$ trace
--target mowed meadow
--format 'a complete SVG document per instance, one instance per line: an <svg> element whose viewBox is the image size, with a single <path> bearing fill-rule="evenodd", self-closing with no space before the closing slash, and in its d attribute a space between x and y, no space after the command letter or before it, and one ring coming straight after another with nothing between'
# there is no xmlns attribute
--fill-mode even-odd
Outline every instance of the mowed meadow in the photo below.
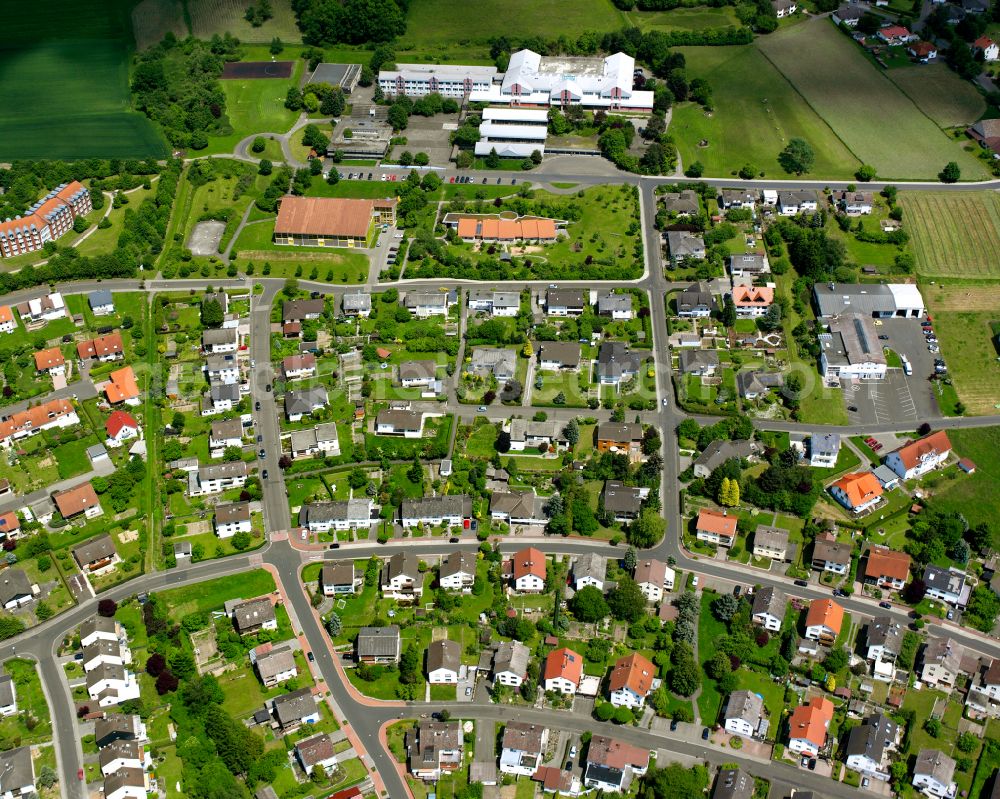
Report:
<svg viewBox="0 0 1000 799"><path fill-rule="evenodd" d="M993 192L905 192L901 196L905 224L912 238L917 270L923 277L982 278L1000 278L1000 198Z"/></svg>
<svg viewBox="0 0 1000 799"><path fill-rule="evenodd" d="M840 139L858 159L877 168L879 177L885 179L934 179L947 162L954 161L961 167L963 180L981 179L987 176L981 163L932 121L903 91L868 60L853 41L839 31L826 18L817 18L759 39L757 43L762 53L784 75L806 102L825 120Z"/></svg>
<svg viewBox="0 0 1000 799"><path fill-rule="evenodd" d="M128 61L132 46L130 14L134 0L51 0L42 6L25 3L5 3L4 23L0 28L0 106L6 110L0 116L0 160L43 158L122 157L164 156L168 152L165 140L144 116L129 110Z"/></svg>

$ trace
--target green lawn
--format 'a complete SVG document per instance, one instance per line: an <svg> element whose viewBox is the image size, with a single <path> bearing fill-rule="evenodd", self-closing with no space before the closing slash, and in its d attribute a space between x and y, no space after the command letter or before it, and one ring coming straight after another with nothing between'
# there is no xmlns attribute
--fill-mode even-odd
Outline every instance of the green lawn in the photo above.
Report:
<svg viewBox="0 0 1000 799"><path fill-rule="evenodd" d="M697 659L702 665L713 658L717 641L728 632L726 625L715 617L710 608L712 601L719 595L712 591L706 590L701 593L701 610L698 623L698 644ZM702 690L698 699L699 715L703 724L710 725L715 722L721 709L722 698L715 681L703 674Z"/></svg>
<svg viewBox="0 0 1000 799"><path fill-rule="evenodd" d="M889 70L886 74L918 107L937 124L943 128L968 125L977 121L986 112L986 103L971 81L962 80L956 73L943 63L924 65L917 65Z"/></svg>
<svg viewBox="0 0 1000 799"><path fill-rule="evenodd" d="M235 145L242 139L251 134L268 132L283 133L290 129L299 114L284 108L284 102L289 86L297 85L304 63L297 59L291 79L274 79L220 80L226 99L226 112L234 129L232 135L221 137L213 136L209 138L209 147L199 154L232 152Z"/></svg>
<svg viewBox="0 0 1000 799"><path fill-rule="evenodd" d="M718 7L696 6L673 8L669 10L649 12L638 11L628 12L629 19L644 31L652 30L667 31L701 31L715 28L740 27L741 24L732 6Z"/></svg>
<svg viewBox="0 0 1000 799"><path fill-rule="evenodd" d="M944 276L956 278L979 278L1000 276L1000 199L993 192L960 192L936 193L916 192L900 194L908 229L911 235L918 273L924 276ZM954 309L981 307L995 309L995 305L972 304L963 302ZM988 296L992 299L996 294L991 290Z"/></svg>
<svg viewBox="0 0 1000 799"><path fill-rule="evenodd" d="M995 517L995 487L1000 484L1000 427L948 430L948 437L959 456L970 458L976 465L976 472L969 476L952 467L956 473L953 479L944 479L934 490L934 503L936 507L961 513L971 526L984 522L992 524Z"/></svg>
<svg viewBox="0 0 1000 799"><path fill-rule="evenodd" d="M862 54L857 45L826 19L818 18L782 30L760 40L761 53L787 78L802 97L825 120L858 160L876 167L881 179L934 179L946 162L957 161L966 180L986 177L981 163L941 130L918 106ZM891 136L886 135L884 119L893 119ZM818 175L826 174L817 164L813 171ZM821 153L824 147L812 142L814 150Z"/></svg>
<svg viewBox="0 0 1000 799"><path fill-rule="evenodd" d="M675 106L670 129L676 140L685 166L700 160L708 175L723 177L733 174L748 162L770 177L784 177L776 158L791 137L801 137L810 142L817 156L812 173L833 178L849 178L859 166L859 161L845 146L826 122L811 108L772 64L764 58L756 45L725 47L682 47L676 49L685 55L688 75L707 78L712 84L715 108L710 117L695 103L681 103ZM708 146L698 146L703 139Z"/></svg>
<svg viewBox="0 0 1000 799"><path fill-rule="evenodd" d="M118 239L122 232L125 212L129 208L137 209L142 201L155 193L155 185L148 191L141 188L126 195L129 203L109 212L108 217L111 227L93 230L85 240L74 246L77 252L82 255L90 256L112 252L117 246ZM96 225L105 213L106 208L94 213L97 217L93 220Z"/></svg>
<svg viewBox="0 0 1000 799"><path fill-rule="evenodd" d="M238 598L248 599L275 591L274 579L269 572L259 569L239 574L223 577L189 586L158 592L158 596L170 610L173 617L178 619L190 613L214 610L222 607L226 600Z"/></svg>
<svg viewBox="0 0 1000 799"><path fill-rule="evenodd" d="M489 423L485 423L476 428L468 438L465 449L465 454L469 457L491 458L495 453L495 443L497 436L497 431L495 426Z"/></svg>
<svg viewBox="0 0 1000 799"><path fill-rule="evenodd" d="M21 659L11 659L3 663L3 672L11 676L16 687L18 714L0 719L0 743L7 748L20 745L34 744L51 739L52 728L49 710L34 662ZM37 724L31 729L25 724L23 712L28 711Z"/></svg>

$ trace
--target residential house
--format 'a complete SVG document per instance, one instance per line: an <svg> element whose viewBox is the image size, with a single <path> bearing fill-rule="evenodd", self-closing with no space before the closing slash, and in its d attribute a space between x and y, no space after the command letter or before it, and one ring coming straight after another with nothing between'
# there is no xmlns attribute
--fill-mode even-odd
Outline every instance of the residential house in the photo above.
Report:
<svg viewBox="0 0 1000 799"><path fill-rule="evenodd" d="M617 707L627 707L634 710L643 708L656 680L657 669L649 660L639 653L632 654L618 659L612 669L609 682L610 700L611 704Z"/></svg>
<svg viewBox="0 0 1000 799"><path fill-rule="evenodd" d="M580 368L581 356L581 347L579 342L544 342L539 344L538 368L543 371L558 371L567 370L576 371Z"/></svg>
<svg viewBox="0 0 1000 799"><path fill-rule="evenodd" d="M140 742L148 741L146 727L139 716L119 713L105 713L103 717L95 720L94 727L95 743L99 749L119 740L134 740Z"/></svg>
<svg viewBox="0 0 1000 799"><path fill-rule="evenodd" d="M211 383L207 394L202 397L201 415L205 417L232 411L238 404L240 400L240 386L236 383Z"/></svg>
<svg viewBox="0 0 1000 799"><path fill-rule="evenodd" d="M842 211L850 216L871 214L874 207L874 193L869 191L838 191L832 193L832 198L837 207Z"/></svg>
<svg viewBox="0 0 1000 799"><path fill-rule="evenodd" d="M754 210L756 202L758 198L756 194L750 190L744 189L722 189L719 194L718 198L720 207L725 210L738 209Z"/></svg>
<svg viewBox="0 0 1000 799"><path fill-rule="evenodd" d="M31 752L31 747L27 746L20 747L0 752L0 798L5 799L29 799L36 796L35 774Z"/></svg>
<svg viewBox="0 0 1000 799"><path fill-rule="evenodd" d="M1000 658L996 658L981 666L972 677L969 683L966 701L967 711L975 718L1000 718Z"/></svg>
<svg viewBox="0 0 1000 799"><path fill-rule="evenodd" d="M905 44L911 41L915 38L905 27L898 25L888 25L879 29L876 34L877 38L888 45L893 46Z"/></svg>
<svg viewBox="0 0 1000 799"><path fill-rule="evenodd" d="M596 380L603 385L612 385L618 387L624 382L637 378L642 368L642 358L635 353L630 351L628 344L618 341L603 341L599 349L596 371Z"/></svg>
<svg viewBox="0 0 1000 799"><path fill-rule="evenodd" d="M124 359L124 348L121 333L114 332L109 334L77 343L77 352L79 359L83 361L96 359L101 362L108 362Z"/></svg>
<svg viewBox="0 0 1000 799"><path fill-rule="evenodd" d="M758 734L763 716L764 705L761 695L747 690L736 690L729 695L723 714L724 720L724 729L731 734L747 738L752 738Z"/></svg>
<svg viewBox="0 0 1000 799"><path fill-rule="evenodd" d="M943 568L929 563L924 570L923 580L926 586L926 596L936 599L951 605L964 607L967 603L972 589L967 583L967 575L963 572L953 568Z"/></svg>
<svg viewBox="0 0 1000 799"><path fill-rule="evenodd" d="M756 319L764 316L774 301L774 288L767 286L754 286L742 284L734 286L732 296L738 318Z"/></svg>
<svg viewBox="0 0 1000 799"><path fill-rule="evenodd" d="M388 408L379 411L375 423L375 434L380 435L395 435L407 438L421 438L423 427L423 414L418 411Z"/></svg>
<svg viewBox="0 0 1000 799"><path fill-rule="evenodd" d="M831 495L846 508L856 514L860 514L874 507L881 501L883 493L882 485L872 472L855 473L846 474L830 486L829 490Z"/></svg>
<svg viewBox="0 0 1000 799"><path fill-rule="evenodd" d="M131 654L126 646L119 641L98 640L83 648L81 665L86 673L107 664L123 666L131 662Z"/></svg>
<svg viewBox="0 0 1000 799"><path fill-rule="evenodd" d="M214 525L216 535L221 539L231 538L238 533L252 533L250 503L244 501L216 505L214 511Z"/></svg>
<svg viewBox="0 0 1000 799"><path fill-rule="evenodd" d="M103 663L86 674L86 686L89 697L102 708L109 707L133 699L138 699L140 695L140 689L134 674L126 670L122 664Z"/></svg>
<svg viewBox="0 0 1000 799"><path fill-rule="evenodd" d="M99 641L119 642L125 640L125 634L123 629L115 619L98 616L89 617L80 627L79 632L82 647L87 647Z"/></svg>
<svg viewBox="0 0 1000 799"><path fill-rule="evenodd" d="M16 306L23 322L30 323L46 322L67 316L67 310L62 295L58 292L54 292L47 295L32 299Z"/></svg>
<svg viewBox="0 0 1000 799"><path fill-rule="evenodd" d="M809 465L815 468L834 468L837 462L841 445L841 440L839 434L833 433L814 433L809 436L809 454L810 458Z"/></svg>
<svg viewBox="0 0 1000 799"><path fill-rule="evenodd" d="M701 235L688 232L671 230L666 232L666 239L672 265L676 266L692 260L704 260L706 256L706 249L703 237Z"/></svg>
<svg viewBox="0 0 1000 799"><path fill-rule="evenodd" d="M516 640L508 642L502 642L497 645L492 658L492 671L494 683L516 688L520 686L526 677L530 658L530 651L528 647Z"/></svg>
<svg viewBox="0 0 1000 799"><path fill-rule="evenodd" d="M248 600L231 600L225 604L226 611L232 620L236 631L241 635L255 634L263 630L275 631L278 626L273 603L269 597L263 596Z"/></svg>
<svg viewBox="0 0 1000 799"><path fill-rule="evenodd" d="M958 677L962 672L961 664L966 651L963 645L950 638L932 638L924 646L920 660L921 667L919 671L920 679L923 683L932 687L943 687L949 689L954 687Z"/></svg>
<svg viewBox="0 0 1000 799"><path fill-rule="evenodd" d="M0 574L0 606L9 611L18 609L27 605L34 599L32 584L23 570L16 568L6 568Z"/></svg>
<svg viewBox="0 0 1000 799"><path fill-rule="evenodd" d="M450 305L455 303L449 299L449 293L432 291L408 291L404 299L404 307L417 318L426 318L437 315L446 315Z"/></svg>
<svg viewBox="0 0 1000 799"><path fill-rule="evenodd" d="M509 421L508 428L511 445L511 451L520 452L529 449L536 449L543 445L554 451L560 447L568 445L563 429L563 425L556 421L536 421L514 418Z"/></svg>
<svg viewBox="0 0 1000 799"><path fill-rule="evenodd" d="M334 744L328 733L322 733L302 740L296 743L294 751L296 757L305 774L310 775L317 766L329 775L337 764Z"/></svg>
<svg viewBox="0 0 1000 799"><path fill-rule="evenodd" d="M426 663L428 682L432 684L448 684L457 685L460 676L461 666L462 647L458 642L445 639L432 642L427 648Z"/></svg>
<svg viewBox="0 0 1000 799"><path fill-rule="evenodd" d="M888 616L876 616L867 624L865 637L866 655L866 660L894 663L899 656L904 632L900 624Z"/></svg>
<svg viewBox="0 0 1000 799"><path fill-rule="evenodd" d="M981 36L973 42L972 48L974 54L982 53L984 62L994 62L1000 59L1000 47L992 40L986 36Z"/></svg>
<svg viewBox="0 0 1000 799"><path fill-rule="evenodd" d="M736 538L737 530L737 516L729 516L726 511L721 512L705 508L700 511L695 523L696 539L719 546L731 547Z"/></svg>
<svg viewBox="0 0 1000 799"><path fill-rule="evenodd" d="M501 384L514 378L517 366L517 353L511 349L496 347L474 347L469 371L483 377L491 375Z"/></svg>
<svg viewBox="0 0 1000 799"><path fill-rule="evenodd" d="M16 687L14 681L9 675L2 675L0 678L0 716L6 717L10 717L18 713Z"/></svg>
<svg viewBox="0 0 1000 799"><path fill-rule="evenodd" d="M789 531L780 528L764 525L758 525L754 534L752 552L755 557L768 558L782 562L788 559Z"/></svg>
<svg viewBox="0 0 1000 799"><path fill-rule="evenodd" d="M754 442L747 440L725 441L717 440L710 443L694 461L693 468L695 476L705 478L709 477L714 470L728 461L734 459L742 461L752 458L759 450L759 446Z"/></svg>
<svg viewBox="0 0 1000 799"><path fill-rule="evenodd" d="M205 329L202 334L202 348L205 353L216 354L235 353L239 347L239 333L238 328L230 327L224 327L215 329Z"/></svg>
<svg viewBox="0 0 1000 799"><path fill-rule="evenodd" d="M225 449L229 447L238 447L242 452L244 429L239 418L212 422L210 426L209 439L209 449L212 457L221 457L224 453Z"/></svg>
<svg viewBox="0 0 1000 799"><path fill-rule="evenodd" d="M582 314L587 303L582 290L576 289L559 290L549 289L546 295L546 313L551 316L578 316Z"/></svg>
<svg viewBox="0 0 1000 799"><path fill-rule="evenodd" d="M302 506L299 515L299 524L313 533L366 529L371 526L374 503L366 497L345 500L310 502Z"/></svg>
<svg viewBox="0 0 1000 799"><path fill-rule="evenodd" d="M501 752L499 760L499 769L501 773L519 776L532 776L541 765L547 746L549 733L547 728L518 721L511 721L506 724L501 742Z"/></svg>
<svg viewBox="0 0 1000 799"><path fill-rule="evenodd" d="M719 770L710 799L752 799L755 789L754 777L741 768L736 768L723 768Z"/></svg>
<svg viewBox="0 0 1000 799"><path fill-rule="evenodd" d="M599 294L596 305L598 316L608 317L614 320L629 320L633 318L634 314L632 306L633 300L632 295L627 292L604 291Z"/></svg>
<svg viewBox="0 0 1000 799"><path fill-rule="evenodd" d="M14 333L18 326L10 306L4 305L0 305L0 333L10 334Z"/></svg>
<svg viewBox="0 0 1000 799"><path fill-rule="evenodd" d="M310 686L279 696L271 701L271 709L278 724L279 729L283 735L292 734L304 724L314 724L320 721L320 713Z"/></svg>
<svg viewBox="0 0 1000 799"><path fill-rule="evenodd" d="M210 355L206 357L204 369L210 384L215 383L232 384L240 382L240 370L238 358L234 353L218 355Z"/></svg>
<svg viewBox="0 0 1000 799"><path fill-rule="evenodd" d="M316 358L314 354L310 353L304 353L285 357L282 362L282 369L283 375L286 380L292 380L308 378L316 375Z"/></svg>
<svg viewBox="0 0 1000 799"><path fill-rule="evenodd" d="M656 559L644 559L637 562L633 578L648 601L655 604L661 601L665 590L674 590L675 571L664 562Z"/></svg>
<svg viewBox="0 0 1000 799"><path fill-rule="evenodd" d="M363 580L356 573L354 562L349 560L324 563L320 573L319 586L324 596L338 596L355 594L361 586Z"/></svg>
<svg viewBox="0 0 1000 799"><path fill-rule="evenodd" d="M598 425L597 430L597 449L599 453L608 452L614 452L628 455L632 458L638 457L641 452L641 444L643 436L642 424L605 422Z"/></svg>
<svg viewBox="0 0 1000 799"><path fill-rule="evenodd" d="M894 746L898 732L897 724L882 713L876 712L863 721L859 726L851 729L847 736L845 747L846 757L846 767L867 777L885 781L889 779L887 751Z"/></svg>
<svg viewBox="0 0 1000 799"><path fill-rule="evenodd" d="M61 350L57 347L53 347L35 352L34 356L36 371L40 373L45 372L51 375L62 375L65 371L65 359Z"/></svg>
<svg viewBox="0 0 1000 799"><path fill-rule="evenodd" d="M929 63L937 58L938 52L937 47L929 41L918 41L910 44L907 48L907 53L915 60L921 63Z"/></svg>
<svg viewBox="0 0 1000 799"><path fill-rule="evenodd" d="M13 512L8 512L0 513L0 541L8 539L13 540L17 538L21 528L21 523L17 514Z"/></svg>
<svg viewBox="0 0 1000 799"><path fill-rule="evenodd" d="M345 316L366 318L370 316L372 307L371 294L360 290L345 293L342 298L342 309Z"/></svg>
<svg viewBox="0 0 1000 799"><path fill-rule="evenodd" d="M0 447L9 448L17 441L36 435L47 429L68 427L79 423L80 419L70 402L64 399L56 399L7 415L0 421Z"/></svg>
<svg viewBox="0 0 1000 799"><path fill-rule="evenodd" d="M816 757L825 746L827 741L827 732L834 713L834 704L826 697L814 696L808 704L798 706L793 711L789 719L789 739L788 750L804 756Z"/></svg>
<svg viewBox="0 0 1000 799"><path fill-rule="evenodd" d="M404 388L424 387L432 385L437 378L437 363L432 360L410 360L400 364L398 368L398 377L400 385Z"/></svg>
<svg viewBox="0 0 1000 799"><path fill-rule="evenodd" d="M777 18L780 19L791 16L793 14L797 11L797 5L795 0L771 0L771 4Z"/></svg>
<svg viewBox="0 0 1000 799"><path fill-rule="evenodd" d="M571 695L576 693L583 674L583 659L581 655L565 647L561 647L550 652L545 660L543 672L543 687L545 691L554 691Z"/></svg>
<svg viewBox="0 0 1000 799"><path fill-rule="evenodd" d="M545 524L547 518L542 507L542 500L535 494L534 489L513 491L497 490L490 495L490 513L493 520L503 522L510 525L526 525Z"/></svg>
<svg viewBox="0 0 1000 799"><path fill-rule="evenodd" d="M198 467L197 470L189 472L188 493L191 497L213 494L245 486L249 475L249 469L247 463L243 461L235 461Z"/></svg>
<svg viewBox="0 0 1000 799"><path fill-rule="evenodd" d="M730 256L729 263L730 274L733 278L742 277L757 278L762 275L770 273L770 266L766 255L751 253L735 255Z"/></svg>
<svg viewBox="0 0 1000 799"><path fill-rule="evenodd" d="M700 204L698 195L693 189L685 189L679 192L669 192L662 195L661 199L667 212L679 216L687 216L698 215L700 211Z"/></svg>
<svg viewBox="0 0 1000 799"><path fill-rule="evenodd" d="M463 764L463 738L459 721L421 721L415 730L406 735L405 742L408 758L409 771L415 777L428 781L436 781L444 774L458 769Z"/></svg>
<svg viewBox="0 0 1000 799"><path fill-rule="evenodd" d="M446 556L441 562L438 581L440 589L459 591L463 593L470 593L476 577L477 557L473 552L456 551Z"/></svg>
<svg viewBox="0 0 1000 799"><path fill-rule="evenodd" d="M619 480L607 480L605 484L602 495L605 510L612 515L617 522L628 522L637 519L641 513L643 500L649 495L649 489L625 485Z"/></svg>
<svg viewBox="0 0 1000 799"><path fill-rule="evenodd" d="M104 799L144 799L148 796L149 786L146 772L139 768L122 768L109 774L105 777L102 791Z"/></svg>
<svg viewBox="0 0 1000 799"><path fill-rule="evenodd" d="M835 24L845 26L849 28L855 28L866 11L860 6L852 3L841 5L841 6L831 14L831 18Z"/></svg>
<svg viewBox="0 0 1000 799"><path fill-rule="evenodd" d="M592 586L603 591L607 568L607 560L604 556L594 553L587 553L577 557L573 564L572 571L574 583L574 588L578 591L587 586Z"/></svg>
<svg viewBox="0 0 1000 799"><path fill-rule="evenodd" d="M412 552L399 552L388 559L382 569L380 583L383 597L409 601L419 598L422 594L423 584L423 575L419 570L417 556Z"/></svg>
<svg viewBox="0 0 1000 799"><path fill-rule="evenodd" d="M312 414L328 405L328 395L327 390L324 386L320 385L304 389L287 391L284 397L284 411L288 422L300 422L304 416Z"/></svg>
<svg viewBox="0 0 1000 799"><path fill-rule="evenodd" d="M315 320L321 317L325 309L325 301L321 298L284 301L282 305L282 323L295 322L302 322L308 320Z"/></svg>
<svg viewBox="0 0 1000 799"><path fill-rule="evenodd" d="M770 632L776 632L781 630L785 616L787 603L787 597L783 592L776 588L768 586L759 589L754 593L751 610L753 622L763 627Z"/></svg>
<svg viewBox="0 0 1000 799"><path fill-rule="evenodd" d="M881 545L871 545L867 551L865 568L863 574L865 583L877 585L881 588L900 591L905 585L908 579L911 562L910 556Z"/></svg>
<svg viewBox="0 0 1000 799"><path fill-rule="evenodd" d="M511 561L511 572L514 591L519 594L528 593L542 593L545 587L546 575L546 556L536 548L529 547L513 554Z"/></svg>
<svg viewBox="0 0 1000 799"><path fill-rule="evenodd" d="M72 552L81 570L90 575L99 576L112 570L121 561L110 535L104 534L90 539L74 547Z"/></svg>
<svg viewBox="0 0 1000 799"><path fill-rule="evenodd" d="M808 213L817 211L818 204L815 192L806 190L791 190L778 192L778 212L784 216L794 216L800 213Z"/></svg>
<svg viewBox="0 0 1000 799"><path fill-rule="evenodd" d="M714 350L686 349L679 352L679 368L681 373L687 375L693 375L701 377L714 376L720 365L718 352Z"/></svg>
<svg viewBox="0 0 1000 799"><path fill-rule="evenodd" d="M588 748L584 770L584 785L589 788L594 788L608 792L626 792L634 777L642 776L647 770L650 756L648 748L640 747L601 735L593 735Z"/></svg>
<svg viewBox="0 0 1000 799"><path fill-rule="evenodd" d="M109 403L113 405L123 402L128 405L134 406L140 404L140 391L132 366L127 366L110 373L107 382L104 387L104 391Z"/></svg>
<svg viewBox="0 0 1000 799"><path fill-rule="evenodd" d="M805 623L805 637L826 644L833 644L841 632L844 615L844 608L830 599L820 599L812 602L807 613Z"/></svg>
<svg viewBox="0 0 1000 799"><path fill-rule="evenodd" d="M764 372L756 370L737 372L736 379L738 393L745 399L751 401L764 397L771 389L783 387L785 378L779 373Z"/></svg>
<svg viewBox="0 0 1000 799"><path fill-rule="evenodd" d="M398 663L401 653L401 642L400 629L398 625L389 625L381 627L364 627L360 628L356 642L356 654L359 662L373 664Z"/></svg>
<svg viewBox="0 0 1000 799"><path fill-rule="evenodd" d="M937 799L954 799L958 791L957 784L954 779L954 774L956 767L956 761L939 750L933 749L924 749L919 752L914 766L911 784L925 795Z"/></svg>
<svg viewBox="0 0 1000 799"><path fill-rule="evenodd" d="M401 505L400 513L401 523L404 529L421 525L434 527L443 525L468 527L472 517L472 500L467 494L459 495L442 495L404 500Z"/></svg>
<svg viewBox="0 0 1000 799"><path fill-rule="evenodd" d="M131 414L117 409L109 417L105 424L107 438L105 443L112 447L120 446L126 441L139 436L140 429L137 421Z"/></svg>
<svg viewBox="0 0 1000 799"><path fill-rule="evenodd" d="M290 451L293 459L320 457L335 457L340 455L339 436L336 423L331 422L319 424L313 428L292 431L290 437Z"/></svg>
<svg viewBox="0 0 1000 799"><path fill-rule="evenodd" d="M935 432L904 445L891 453L886 457L885 464L904 480L914 479L928 472L944 463L950 454L952 448L946 432L942 430Z"/></svg>
<svg viewBox="0 0 1000 799"><path fill-rule="evenodd" d="M270 688L296 677L298 673L293 651L287 646L274 647L269 643L265 643L250 651L250 659L253 664L264 687Z"/></svg>
<svg viewBox="0 0 1000 799"><path fill-rule="evenodd" d="M812 567L838 575L846 575L851 562L853 548L852 544L838 541L832 533L827 532L817 535L813 547Z"/></svg>
<svg viewBox="0 0 1000 799"><path fill-rule="evenodd" d="M676 307L678 316L686 318L708 318L717 307L716 299L711 292L708 284L704 282L696 282L676 294Z"/></svg>

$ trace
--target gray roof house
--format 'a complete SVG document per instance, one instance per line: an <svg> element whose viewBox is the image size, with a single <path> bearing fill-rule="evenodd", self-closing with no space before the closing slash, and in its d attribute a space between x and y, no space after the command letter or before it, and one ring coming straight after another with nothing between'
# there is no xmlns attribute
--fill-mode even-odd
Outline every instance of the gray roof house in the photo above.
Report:
<svg viewBox="0 0 1000 799"><path fill-rule="evenodd" d="M359 631L356 643L356 653L359 661L369 663L394 663L399 661L401 649L400 629L398 625L390 625L383 627L362 627Z"/></svg>
<svg viewBox="0 0 1000 799"><path fill-rule="evenodd" d="M873 617L866 627L866 642L869 659L874 659L874 653L879 651L882 659L894 660L900 653L903 634L900 624L894 621L891 617L885 616Z"/></svg>
<svg viewBox="0 0 1000 799"><path fill-rule="evenodd" d="M693 467L695 475L699 477L707 477L719 466L731 459L748 459L756 454L758 447L754 442L747 440L739 440L731 441L717 440L710 443L696 459Z"/></svg>
<svg viewBox="0 0 1000 799"><path fill-rule="evenodd" d="M751 611L753 621L762 625L767 629L780 629L786 613L787 597L783 592L775 588L769 586L759 589L754 593Z"/></svg>
<svg viewBox="0 0 1000 799"><path fill-rule="evenodd" d="M7 609L12 609L23 606L33 598L31 582L23 570L16 568L8 568L0 572L0 607Z"/></svg>
<svg viewBox="0 0 1000 799"><path fill-rule="evenodd" d="M703 376L709 376L714 375L720 364L718 353L714 350L686 349L679 353L679 368L682 373Z"/></svg>
<svg viewBox="0 0 1000 799"><path fill-rule="evenodd" d="M553 290L549 289L546 295L546 310L549 315L581 315L586 304L583 291L578 289Z"/></svg>
<svg viewBox="0 0 1000 799"><path fill-rule="evenodd" d="M611 291L599 293L597 304L597 315L610 317L614 319L629 319L633 316L632 305L632 294L625 292L618 293Z"/></svg>
<svg viewBox="0 0 1000 799"><path fill-rule="evenodd" d="M606 511L612 514L616 521L628 521L638 518L642 508L642 501L649 492L637 487L624 485L620 480L606 480L602 494L604 507Z"/></svg>
<svg viewBox="0 0 1000 799"><path fill-rule="evenodd" d="M358 292L346 293L342 299L342 307L345 314L350 316L353 315L368 316L372 308L371 294L366 292L356 291Z"/></svg>
<svg viewBox="0 0 1000 799"><path fill-rule="evenodd" d="M91 310L97 315L110 313L114 313L114 303L111 291L105 289L101 289L88 293L88 304Z"/></svg>
<svg viewBox="0 0 1000 799"><path fill-rule="evenodd" d="M718 307L715 298L711 292L708 284L704 282L696 282L676 294L677 314L682 317L709 317L711 312Z"/></svg>
<svg viewBox="0 0 1000 799"><path fill-rule="evenodd" d="M513 350L493 347L474 347L469 371L479 374L493 374L500 383L512 379L516 373L517 355Z"/></svg>
<svg viewBox="0 0 1000 799"><path fill-rule="evenodd" d="M666 235L670 256L674 263L687 260L698 260L706 258L706 251L703 236L685 231L667 231Z"/></svg>
<svg viewBox="0 0 1000 799"><path fill-rule="evenodd" d="M328 398L327 389L320 385L300 390L288 391L284 398L284 409L287 418L292 421L300 418L328 405Z"/></svg>
<svg viewBox="0 0 1000 799"><path fill-rule="evenodd" d="M312 694L312 688L306 687L278 697L273 700L272 706L275 717L283 731L288 732L295 730L305 721L319 716L316 702Z"/></svg>
<svg viewBox="0 0 1000 799"><path fill-rule="evenodd" d="M549 370L569 369L574 370L579 369L581 358L581 347L579 342L551 342L547 341L539 344L538 353L539 368Z"/></svg>
<svg viewBox="0 0 1000 799"><path fill-rule="evenodd" d="M720 768L710 799L749 799L753 796L755 785L754 778L741 768Z"/></svg>
<svg viewBox="0 0 1000 799"><path fill-rule="evenodd" d="M26 746L0 752L0 796L21 797L33 796L35 792L35 779L30 747Z"/></svg>
<svg viewBox="0 0 1000 799"><path fill-rule="evenodd" d="M598 356L597 371L598 381L605 384L617 385L624 380L637 376L642 366L642 359L638 354L630 351L628 345L619 341L603 341L600 347Z"/></svg>
<svg viewBox="0 0 1000 799"><path fill-rule="evenodd" d="M694 190L689 189L685 189L680 192L669 192L662 195L664 207L668 212L680 215L696 215L700 212L700 207L698 195Z"/></svg>
<svg viewBox="0 0 1000 799"><path fill-rule="evenodd" d="M774 388L780 388L784 382L783 376L779 373L766 372L754 370L755 371L741 371L736 376L737 389L743 399L754 400L764 395Z"/></svg>

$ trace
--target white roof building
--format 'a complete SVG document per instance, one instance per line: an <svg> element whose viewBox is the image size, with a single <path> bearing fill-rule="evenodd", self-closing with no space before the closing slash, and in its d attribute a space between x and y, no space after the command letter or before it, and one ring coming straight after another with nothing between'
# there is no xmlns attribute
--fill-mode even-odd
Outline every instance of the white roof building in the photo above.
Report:
<svg viewBox="0 0 1000 799"><path fill-rule="evenodd" d="M529 157L535 149L543 154L547 135L548 111L537 109L507 108L485 108L482 113L482 121L479 128L480 140L475 146L475 154L480 155L488 155L494 148L501 157Z"/></svg>

